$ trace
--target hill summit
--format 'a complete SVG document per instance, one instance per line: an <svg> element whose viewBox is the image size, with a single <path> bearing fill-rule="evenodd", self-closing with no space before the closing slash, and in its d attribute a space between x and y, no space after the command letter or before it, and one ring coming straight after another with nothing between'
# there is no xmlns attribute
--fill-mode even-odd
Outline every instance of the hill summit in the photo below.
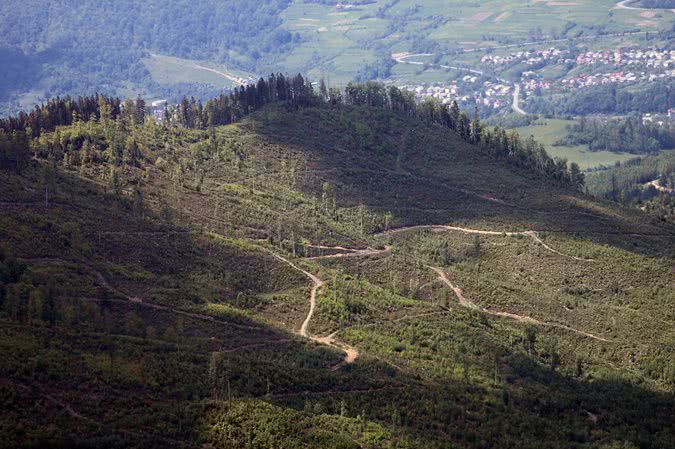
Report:
<svg viewBox="0 0 675 449"><path fill-rule="evenodd" d="M406 93L374 83L348 86L344 91L313 86L302 78L277 75L204 104L188 100L167 110L162 124L144 115L144 103L101 97L55 100L33 112L1 122L0 254L0 397L5 405L0 447L310 447L315 448L512 447L663 448L673 442L674 330L672 267L674 228L633 210L582 193L583 177L575 167L549 157L535 141L487 127L455 108L428 102L418 105Z"/></svg>

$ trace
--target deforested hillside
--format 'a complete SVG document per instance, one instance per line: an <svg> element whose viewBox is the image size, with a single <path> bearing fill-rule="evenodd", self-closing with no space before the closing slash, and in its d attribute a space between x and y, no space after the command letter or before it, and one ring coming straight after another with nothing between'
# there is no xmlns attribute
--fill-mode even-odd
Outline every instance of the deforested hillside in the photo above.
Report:
<svg viewBox="0 0 675 449"><path fill-rule="evenodd" d="M411 108L405 100L354 85L349 92L314 93L297 85L286 99L279 92L224 98L203 106L186 104L168 112L162 125L142 115L142 104L104 99L83 103L75 117L51 112L3 123L0 186L0 353L4 362L0 367L0 447L418 448L570 448L664 448L674 442L673 411L675 320L672 304L673 227L633 210L583 194L577 170L540 152L536 143L484 127L458 112L432 104Z"/></svg>

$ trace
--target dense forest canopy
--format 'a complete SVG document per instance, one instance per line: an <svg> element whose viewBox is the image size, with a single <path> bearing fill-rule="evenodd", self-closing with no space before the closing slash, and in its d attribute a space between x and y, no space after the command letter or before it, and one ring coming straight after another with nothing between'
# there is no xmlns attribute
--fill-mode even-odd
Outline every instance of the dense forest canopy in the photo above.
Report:
<svg viewBox="0 0 675 449"><path fill-rule="evenodd" d="M213 57L226 59L231 52L244 53L255 52L268 53L291 41L293 37L288 32L278 28L280 24L279 13L288 6L290 0L266 0L251 2L237 0L192 2L183 0L157 1L122 0L113 4L89 0L79 1L67 0L56 3L37 1L20 2L16 0L9 0L3 4L5 13L0 17L0 28L4 45L22 49L26 53L53 51L77 44L101 45L107 43L112 47L125 48L145 48L165 52L182 57L200 59Z"/></svg>
<svg viewBox="0 0 675 449"><path fill-rule="evenodd" d="M549 97L532 96L527 99L526 107L528 112L559 116L572 115L601 114L625 114L635 112L657 112L664 113L675 104L675 91L669 81L656 81L638 86L622 87L611 85L596 86L583 90L575 91L573 95L557 95Z"/></svg>
<svg viewBox="0 0 675 449"><path fill-rule="evenodd" d="M638 117L620 118L582 117L576 124L567 127L568 134L557 141L554 145L573 145L588 144L590 151L609 151L639 153L652 153L664 149L675 148L675 125L668 122L659 124L645 121Z"/></svg>

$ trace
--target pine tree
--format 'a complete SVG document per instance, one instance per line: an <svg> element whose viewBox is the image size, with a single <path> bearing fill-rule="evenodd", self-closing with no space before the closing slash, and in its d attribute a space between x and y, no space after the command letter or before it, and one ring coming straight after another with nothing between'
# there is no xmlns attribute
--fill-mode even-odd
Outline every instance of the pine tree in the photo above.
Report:
<svg viewBox="0 0 675 449"><path fill-rule="evenodd" d="M450 128L454 130L458 130L460 111L458 105L456 101L453 101L451 105L450 112Z"/></svg>
<svg viewBox="0 0 675 449"><path fill-rule="evenodd" d="M319 91L321 98L323 101L327 101L329 97L328 96L328 90L324 79L322 78L321 78L319 86Z"/></svg>
<svg viewBox="0 0 675 449"><path fill-rule="evenodd" d="M478 108L476 107L474 111L474 116L471 124L470 137L470 142L477 145L480 141L481 135L481 124L480 122Z"/></svg>
<svg viewBox="0 0 675 449"><path fill-rule="evenodd" d="M48 163L43 164L40 174L40 178L39 183L44 192L45 198L45 207L49 207L49 202L51 198L55 197L56 193L56 168L54 163Z"/></svg>
<svg viewBox="0 0 675 449"><path fill-rule="evenodd" d="M146 109L146 104L144 100L139 95L136 100L135 104L134 113L134 123L137 127L143 125L145 119Z"/></svg>
<svg viewBox="0 0 675 449"><path fill-rule="evenodd" d="M112 166L110 171L109 182L109 186L114 195L119 196L122 190L122 182L119 175L118 170L115 166Z"/></svg>
<svg viewBox="0 0 675 449"><path fill-rule="evenodd" d="M569 169L569 176L571 185L575 188L580 189L584 186L585 180L585 175L581 171L579 165L575 162L571 162Z"/></svg>
<svg viewBox="0 0 675 449"><path fill-rule="evenodd" d="M140 151L136 141L133 137L128 137L126 140L124 149L123 158L124 163L131 166L138 166L140 157Z"/></svg>

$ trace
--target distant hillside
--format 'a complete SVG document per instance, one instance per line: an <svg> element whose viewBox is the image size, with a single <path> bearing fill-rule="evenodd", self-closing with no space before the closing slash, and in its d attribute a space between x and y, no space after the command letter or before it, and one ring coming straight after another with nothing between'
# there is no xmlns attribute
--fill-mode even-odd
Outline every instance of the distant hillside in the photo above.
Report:
<svg viewBox="0 0 675 449"><path fill-rule="evenodd" d="M675 8L675 0L641 0L637 3L641 6L645 8L653 8L662 9L671 8L669 9Z"/></svg>
<svg viewBox="0 0 675 449"><path fill-rule="evenodd" d="M101 93L111 95L178 99L181 95L211 97L230 84L198 66L249 77L274 71L307 73L314 81L330 73L333 82L342 85L352 80L388 79L400 84L449 83L466 75L463 71L449 71L438 66L464 67L482 72L480 58L489 47L497 52L523 44L523 49L575 46L597 41L601 49L627 46L668 46L672 26L670 13L641 18L641 10L616 8L616 0L582 3L520 0L499 3L492 0L430 0L418 2L391 0L344 2L321 0L263 0L252 2L240 0L164 1L121 0L111 4L90 0L5 0L0 25L0 75L0 115L10 115L57 96ZM604 87L576 95L530 96L522 107L530 113L583 114L591 112L664 111L671 96L663 82L609 91ZM418 65L416 60L396 61L391 55L429 53L428 65ZM526 65L514 71L487 73L507 80L523 71L541 68ZM571 68L557 67L550 72L560 77ZM462 98L474 89L462 86ZM483 108L484 113L494 112L492 106ZM634 1L626 3L630 9L637 5Z"/></svg>
<svg viewBox="0 0 675 449"><path fill-rule="evenodd" d="M282 28L279 14L289 5L289 0L266 0L253 3L239 0L190 2L181 0L167 2L128 0L107 4L96 1L79 1L47 2L31 0L24 2L10 0L4 3L4 12L0 17L0 55L8 52L13 75L5 74L6 67L0 68L0 101L7 101L11 95L36 89L43 98L69 93L88 94L98 93L114 94L131 89L159 94L165 88L170 95L172 89L160 86L153 80L142 60L152 52L197 60L216 60L222 64L235 60L238 66L255 70L261 57L269 64L278 56L288 51L299 37ZM198 90L191 86L182 85L182 95Z"/></svg>
<svg viewBox="0 0 675 449"><path fill-rule="evenodd" d="M494 130L478 132L480 123L430 104L413 109L393 90L384 95L374 83L322 96L296 78L271 89L249 89L204 105L185 103L170 112L164 125L144 116L142 104L102 97L50 103L51 111L1 123L10 132L0 132L0 357L1 447L427 448L664 448L675 438L673 423L675 316L672 306L672 245L675 229L640 212L581 194L568 167L549 158L534 145ZM31 152L16 157L27 144Z"/></svg>

